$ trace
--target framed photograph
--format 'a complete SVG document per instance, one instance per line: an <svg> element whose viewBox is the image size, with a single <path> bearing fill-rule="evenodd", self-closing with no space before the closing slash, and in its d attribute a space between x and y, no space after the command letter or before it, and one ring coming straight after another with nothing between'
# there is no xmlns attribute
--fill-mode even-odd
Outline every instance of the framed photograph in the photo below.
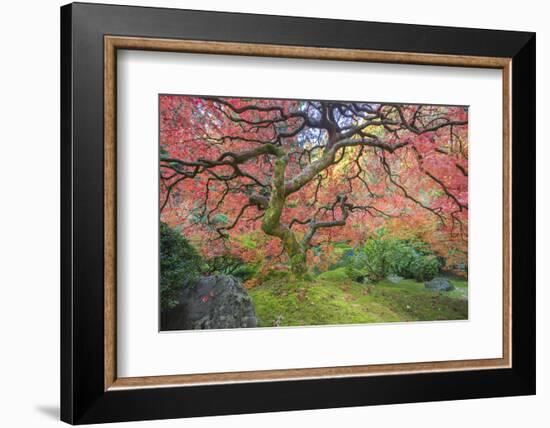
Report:
<svg viewBox="0 0 550 428"><path fill-rule="evenodd" d="M535 37L533 33L75 3L61 8L61 153L62 159L61 420L77 424L535 394Z"/></svg>

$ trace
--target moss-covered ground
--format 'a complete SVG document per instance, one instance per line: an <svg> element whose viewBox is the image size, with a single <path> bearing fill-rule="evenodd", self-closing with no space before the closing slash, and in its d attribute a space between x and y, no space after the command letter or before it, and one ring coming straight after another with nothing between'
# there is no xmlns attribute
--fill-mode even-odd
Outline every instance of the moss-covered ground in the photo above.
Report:
<svg viewBox="0 0 550 428"><path fill-rule="evenodd" d="M344 269L340 268L320 274L316 277L300 280L285 278L272 278L249 290L261 327L346 324L444 320L464 320L468 318L468 289L466 280L452 279L455 290L448 292L435 292L426 290L423 283L405 279L396 284L386 280L371 284L360 284L349 279Z"/></svg>

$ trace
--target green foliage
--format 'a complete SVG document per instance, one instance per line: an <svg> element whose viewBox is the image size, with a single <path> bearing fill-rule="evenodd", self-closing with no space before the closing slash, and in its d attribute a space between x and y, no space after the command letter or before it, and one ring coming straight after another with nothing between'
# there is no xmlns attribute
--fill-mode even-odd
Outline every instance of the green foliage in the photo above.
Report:
<svg viewBox="0 0 550 428"><path fill-rule="evenodd" d="M190 286L200 273L203 266L202 259L198 253L181 234L178 230L170 228L167 224L160 222L160 280L161 310L164 311L171 309L178 304L179 294L182 288L186 286Z"/></svg>
<svg viewBox="0 0 550 428"><path fill-rule="evenodd" d="M399 238L384 237L384 231L382 230L366 241L362 247L358 248L352 256L348 256L344 261L347 274L352 279L362 283L365 278L371 281L379 281L392 274L421 281L432 280L437 274L441 267L441 262L429 249L426 244L419 241L397 239Z"/></svg>
<svg viewBox="0 0 550 428"><path fill-rule="evenodd" d="M263 281L280 280L287 280L291 278L293 273L289 270L283 269L269 269L262 279Z"/></svg>
<svg viewBox="0 0 550 428"><path fill-rule="evenodd" d="M434 256L421 256L413 259L409 265L408 268L403 271L403 275L411 277L421 282L430 280L434 278L438 273L440 269L440 262L438 258Z"/></svg>
<svg viewBox="0 0 550 428"><path fill-rule="evenodd" d="M242 244L244 248L249 249L255 249L258 247L257 242L253 234L247 234L240 237L241 244Z"/></svg>
<svg viewBox="0 0 550 428"><path fill-rule="evenodd" d="M371 275L370 276L367 270L361 269L356 268L351 262L345 265L344 269L348 278L356 282L361 283L365 282L365 280L371 280L375 281Z"/></svg>
<svg viewBox="0 0 550 428"><path fill-rule="evenodd" d="M248 280L252 278L257 275L260 267L259 264L249 263L245 263L233 272L233 276L234 276L244 281Z"/></svg>
<svg viewBox="0 0 550 428"><path fill-rule="evenodd" d="M206 263L205 273L210 275L219 274L231 275L243 281L250 279L257 274L259 267L257 264L246 263L239 257L231 255L221 255L210 258Z"/></svg>

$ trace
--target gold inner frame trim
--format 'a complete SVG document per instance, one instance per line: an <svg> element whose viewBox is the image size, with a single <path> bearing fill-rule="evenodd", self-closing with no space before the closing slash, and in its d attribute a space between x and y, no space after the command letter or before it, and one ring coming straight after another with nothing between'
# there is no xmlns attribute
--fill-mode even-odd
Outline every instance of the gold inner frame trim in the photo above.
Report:
<svg viewBox="0 0 550 428"><path fill-rule="evenodd" d="M319 378L357 377L361 376L505 368L511 367L511 208L511 181L512 177L511 148L511 58L427 54L294 46L240 43L110 36L104 36L104 277L104 390L177 386L188 386L210 384L292 380ZM121 378L117 377L116 356L117 329L116 316L116 235L116 191L117 187L116 152L116 125L117 49L272 57L428 65L502 69L503 88L503 287L502 358L411 363L272 370Z"/></svg>

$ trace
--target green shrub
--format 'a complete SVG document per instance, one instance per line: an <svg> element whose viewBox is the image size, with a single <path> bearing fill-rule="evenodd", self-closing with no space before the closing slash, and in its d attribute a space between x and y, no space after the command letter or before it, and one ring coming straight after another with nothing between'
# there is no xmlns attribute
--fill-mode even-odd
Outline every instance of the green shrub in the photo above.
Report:
<svg viewBox="0 0 550 428"><path fill-rule="evenodd" d="M385 237L383 229L366 241L363 246L356 249L353 255L345 260L345 266L348 276L355 281L362 282L366 279L375 282L381 280L389 275L396 275L421 281L431 280L439 271L441 267L441 261L433 254L424 242Z"/></svg>
<svg viewBox="0 0 550 428"><path fill-rule="evenodd" d="M219 274L231 275L243 281L245 281L257 274L259 268L258 264L251 263L247 263L239 257L231 255L221 255L210 258L206 262L206 273L210 275Z"/></svg>
<svg viewBox="0 0 550 428"><path fill-rule="evenodd" d="M363 283L367 280L374 281L379 280L372 275L366 270L360 269L349 263L344 267L347 278L359 283Z"/></svg>
<svg viewBox="0 0 550 428"><path fill-rule="evenodd" d="M170 228L167 224L160 222L160 290L161 310L164 311L171 309L178 304L180 291L183 287L191 285L201 272L203 265L202 259L198 253L181 234L178 230Z"/></svg>
<svg viewBox="0 0 550 428"><path fill-rule="evenodd" d="M440 269L440 262L437 257L433 256L421 256L413 260L410 265L408 271L409 277L413 278L417 281L421 282L424 281L428 281L432 279L436 276Z"/></svg>
<svg viewBox="0 0 550 428"><path fill-rule="evenodd" d="M234 276L244 281L248 280L256 276L259 270L259 264L249 263L244 263L236 269L232 274Z"/></svg>

